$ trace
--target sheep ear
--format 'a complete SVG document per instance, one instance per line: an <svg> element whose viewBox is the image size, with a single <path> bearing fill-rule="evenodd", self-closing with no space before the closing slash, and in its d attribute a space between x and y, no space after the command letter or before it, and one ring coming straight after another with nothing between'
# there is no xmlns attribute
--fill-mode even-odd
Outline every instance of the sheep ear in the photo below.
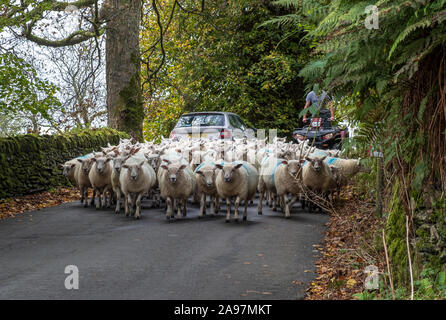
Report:
<svg viewBox="0 0 446 320"><path fill-rule="evenodd" d="M312 159L307 156L306 158L305 156L305 160L311 162L312 162Z"/></svg>
<svg viewBox="0 0 446 320"><path fill-rule="evenodd" d="M113 159L109 157L107 157L105 162L107 163L108 162Z"/></svg>
<svg viewBox="0 0 446 320"><path fill-rule="evenodd" d="M180 166L179 169L180 170L182 170L186 168L186 165L184 164Z"/></svg>
<svg viewBox="0 0 446 320"><path fill-rule="evenodd" d="M322 161L323 161L328 157L326 156L325 156L320 159Z"/></svg>
<svg viewBox="0 0 446 320"><path fill-rule="evenodd" d="M195 173L197 173L201 175L203 175L203 172L199 170Z"/></svg>
<svg viewBox="0 0 446 320"><path fill-rule="evenodd" d="M129 169L129 166L125 164L121 166L124 168Z"/></svg>
<svg viewBox="0 0 446 320"><path fill-rule="evenodd" d="M83 161L83 159L78 159L80 158L76 159L78 162L82 163Z"/></svg>
<svg viewBox="0 0 446 320"><path fill-rule="evenodd" d="M168 170L168 167L165 165L161 165L160 167L166 170Z"/></svg>
<svg viewBox="0 0 446 320"><path fill-rule="evenodd" d="M220 164L215 164L215 167L219 169L223 169L223 166Z"/></svg>
<svg viewBox="0 0 446 320"><path fill-rule="evenodd" d="M91 157L91 161L96 162L97 160L97 159L93 157L92 159Z"/></svg>
<svg viewBox="0 0 446 320"><path fill-rule="evenodd" d="M287 160L283 160L281 163L285 165L288 165L288 161Z"/></svg>
<svg viewBox="0 0 446 320"><path fill-rule="evenodd" d="M71 168L75 167L75 164L71 164Z"/></svg>
<svg viewBox="0 0 446 320"><path fill-rule="evenodd" d="M240 163L238 164L233 168L238 169L241 167L242 167L242 165L244 164Z"/></svg>

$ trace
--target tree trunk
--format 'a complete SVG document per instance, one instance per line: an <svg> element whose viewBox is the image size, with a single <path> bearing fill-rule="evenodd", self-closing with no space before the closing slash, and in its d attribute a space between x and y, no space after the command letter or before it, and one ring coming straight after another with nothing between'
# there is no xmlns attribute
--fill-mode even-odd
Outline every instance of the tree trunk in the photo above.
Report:
<svg viewBox="0 0 446 320"><path fill-rule="evenodd" d="M140 85L140 65L139 34L141 7L141 0L109 0L110 6L108 9L108 14L109 22L107 23L106 38L106 72L107 94L108 125L118 130L126 132L134 138L138 140L142 140L142 130L144 114L142 97Z"/></svg>

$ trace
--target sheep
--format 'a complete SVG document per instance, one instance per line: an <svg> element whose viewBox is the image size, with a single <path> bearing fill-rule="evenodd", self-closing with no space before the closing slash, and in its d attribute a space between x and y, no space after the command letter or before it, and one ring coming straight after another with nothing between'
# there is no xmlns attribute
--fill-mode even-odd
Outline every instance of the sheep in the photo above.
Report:
<svg viewBox="0 0 446 320"><path fill-rule="evenodd" d="M328 164L324 162L327 156L320 157L316 157L306 157L307 163L304 163L302 175L302 180L304 185L314 192L320 194L325 197L329 195L327 194L336 187L336 182L334 179Z"/></svg>
<svg viewBox="0 0 446 320"><path fill-rule="evenodd" d="M369 172L369 169L364 167L360 162L361 158L355 159L346 159L336 158L330 157L332 158L327 158L323 161L327 164L337 168L338 169L331 169L337 171L336 174L337 178L336 185L337 196L339 199L340 188L348 184L349 180L355 175L360 172Z"/></svg>
<svg viewBox="0 0 446 320"><path fill-rule="evenodd" d="M67 177L70 181L72 184L77 185L77 183L75 173L75 167L80 165L80 163L75 159L73 159L68 161L63 164L61 164L61 168L63 169L63 175Z"/></svg>
<svg viewBox="0 0 446 320"><path fill-rule="evenodd" d="M136 205L135 219L139 219L141 216L141 200L144 194L147 194L156 182L156 177L155 172L152 167L148 164L146 160L136 156L131 156L122 166L119 181L124 198L124 203L125 215L128 216L133 213L134 208Z"/></svg>
<svg viewBox="0 0 446 320"><path fill-rule="evenodd" d="M219 198L216 187L215 182L217 174L220 170L215 167L215 163L211 162L203 162L196 168L195 172L195 176L197 188L197 191L200 196L200 210L198 218L200 219L205 213L206 207L206 196L209 195L210 197L210 212L213 217L218 212L219 202ZM217 209L214 208L217 207Z"/></svg>
<svg viewBox="0 0 446 320"><path fill-rule="evenodd" d="M89 173L89 179L91 184L93 188L93 203L97 194L98 198L98 202L96 204L96 209L101 209L105 206L108 207L110 206L110 197L107 204L107 192L112 190L112 186L111 177L112 173L111 158L103 157L91 158L92 163L93 161L92 167ZM104 199L104 203L102 202L102 198Z"/></svg>
<svg viewBox="0 0 446 320"><path fill-rule="evenodd" d="M146 153L144 154L149 164L154 170L154 171L157 177L158 176L159 166L160 168L161 160L160 155L156 153L155 153L150 154ZM160 207L160 197L158 180L157 180L151 190L151 192L150 196L155 207Z"/></svg>
<svg viewBox="0 0 446 320"><path fill-rule="evenodd" d="M91 186L91 183L89 179L89 173L93 163L92 158L77 158L76 160L82 165L75 167L75 179L77 182L81 195L81 203L84 202L84 207L88 207L88 190ZM93 206L94 204L94 196L91 200L90 205Z"/></svg>
<svg viewBox="0 0 446 320"><path fill-rule="evenodd" d="M276 193L276 188L274 182L274 177L277 167L281 164L284 159L279 158L266 158L262 161L262 165L260 169L258 187L257 187L259 194L258 211L259 216L262 214L263 198L265 191L268 195L268 203L269 205L272 198L273 211L277 210L276 209L276 201L275 197Z"/></svg>
<svg viewBox="0 0 446 320"><path fill-rule="evenodd" d="M305 205L302 198L302 165L306 160L283 160L277 168L274 175L272 179L276 189L277 195L280 200L285 212L285 218L290 218L290 211L293 205L298 198L301 197L302 209ZM288 203L286 200L289 193L292 195L292 199Z"/></svg>
<svg viewBox="0 0 446 320"><path fill-rule="evenodd" d="M230 222L231 204L231 197L235 197L234 214L234 220L238 222L238 208L241 200L243 200L245 205L243 216L243 221L247 221L247 212L248 202L253 199L256 193L256 188L258 184L258 171L254 166L244 161L236 162L224 164L216 164L216 167L221 170L218 174L216 180L217 191L219 196L226 199L227 209L226 222Z"/></svg>
<svg viewBox="0 0 446 320"><path fill-rule="evenodd" d="M119 215L120 209L120 203L122 192L120 182L120 175L122 167L122 166L125 162L130 156L117 156L117 157L113 159L111 178L112 187L113 191L116 195L116 204L115 213Z"/></svg>
<svg viewBox="0 0 446 320"><path fill-rule="evenodd" d="M190 167L187 163L182 163L182 160L173 162L164 158L158 173L159 180L158 178L161 197L166 200L166 219L169 220L173 217L173 208L176 200L178 203L178 213L177 215L179 219L182 217L181 212L181 204L183 204L183 214L186 215L186 210L187 200L194 191L195 189L195 177Z"/></svg>

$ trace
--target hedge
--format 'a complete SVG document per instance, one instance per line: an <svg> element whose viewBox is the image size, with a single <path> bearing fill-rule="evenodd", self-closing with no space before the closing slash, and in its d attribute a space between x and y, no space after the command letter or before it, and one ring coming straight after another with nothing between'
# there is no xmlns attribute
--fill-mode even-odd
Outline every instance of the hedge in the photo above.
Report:
<svg viewBox="0 0 446 320"><path fill-rule="evenodd" d="M109 144L117 144L121 138L128 138L127 134L108 128L103 129L85 130L74 133L69 133L53 135L43 135L31 134L7 138L0 138L0 199L13 196L33 193L50 189L50 188L60 186L69 185L69 181L62 175L61 164L75 157L89 153L95 150L97 151Z"/></svg>

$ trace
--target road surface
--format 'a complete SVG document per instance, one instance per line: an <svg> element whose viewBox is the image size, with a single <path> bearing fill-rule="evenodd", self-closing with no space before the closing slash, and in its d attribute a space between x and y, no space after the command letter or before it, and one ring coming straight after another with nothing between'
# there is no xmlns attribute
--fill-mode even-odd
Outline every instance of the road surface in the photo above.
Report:
<svg viewBox="0 0 446 320"><path fill-rule="evenodd" d="M141 219L126 218L123 214L115 215L112 209L98 211L93 208L83 208L78 201L34 212L24 213L13 218L0 221L0 299L300 299L304 297L306 284L314 278L314 263L319 255L313 246L322 240L324 225L328 220L328 215L305 213L296 205L289 220L284 219L281 213L274 212L265 205L262 216L257 215L256 204L250 206L248 212L248 222L224 223L224 204L218 217L198 220L198 206L188 205L188 217L171 222L166 221L163 209L148 209L150 202L145 203ZM74 275L71 271L65 275L65 268L70 265L76 266L79 274L79 289L65 289L65 279Z"/></svg>

